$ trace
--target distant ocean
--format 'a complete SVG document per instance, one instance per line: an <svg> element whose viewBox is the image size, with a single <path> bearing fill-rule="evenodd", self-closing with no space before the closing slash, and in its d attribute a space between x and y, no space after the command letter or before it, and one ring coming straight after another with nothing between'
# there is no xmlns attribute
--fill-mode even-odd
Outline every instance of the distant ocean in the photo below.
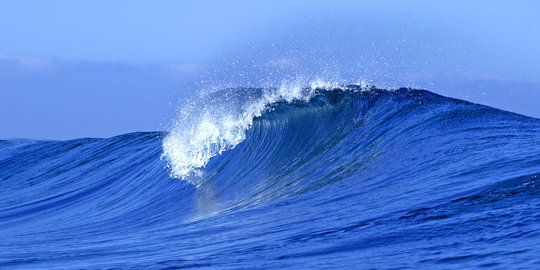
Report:
<svg viewBox="0 0 540 270"><path fill-rule="evenodd" d="M0 269L174 269L178 268L259 269L540 269L540 120L435 94L424 90L404 89L388 90L362 85L341 85L318 83L307 87L247 88L224 89L183 105L171 131L165 132L131 133L105 139L84 138L66 141L0 140Z"/></svg>

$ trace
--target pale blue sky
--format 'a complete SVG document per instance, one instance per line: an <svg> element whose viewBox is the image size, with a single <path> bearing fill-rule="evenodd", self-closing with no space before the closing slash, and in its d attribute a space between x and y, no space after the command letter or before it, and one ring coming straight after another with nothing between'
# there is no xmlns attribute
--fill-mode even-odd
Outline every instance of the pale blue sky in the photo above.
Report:
<svg viewBox="0 0 540 270"><path fill-rule="evenodd" d="M110 136L131 131L164 129L174 116L177 100L202 88L223 85L254 86L278 81L287 76L323 76L351 81L363 79L378 85L422 87L439 93L482 103L540 118L540 49L540 4L536 1L158 1L2 1L0 14L0 138L47 138L62 139L86 136Z"/></svg>

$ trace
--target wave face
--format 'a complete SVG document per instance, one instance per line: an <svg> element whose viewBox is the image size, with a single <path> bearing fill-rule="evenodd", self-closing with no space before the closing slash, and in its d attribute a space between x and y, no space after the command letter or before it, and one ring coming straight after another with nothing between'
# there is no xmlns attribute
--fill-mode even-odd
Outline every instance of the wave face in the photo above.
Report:
<svg viewBox="0 0 540 270"><path fill-rule="evenodd" d="M437 95L423 90L402 89L391 91L352 85L288 89L231 89L212 94L204 103L197 103L183 111L175 128L170 132L131 133L107 139L80 139L68 141L5 140L0 142L0 266L7 269L158 268L313 268L427 269L440 268L539 268L540 258L540 120Z"/></svg>

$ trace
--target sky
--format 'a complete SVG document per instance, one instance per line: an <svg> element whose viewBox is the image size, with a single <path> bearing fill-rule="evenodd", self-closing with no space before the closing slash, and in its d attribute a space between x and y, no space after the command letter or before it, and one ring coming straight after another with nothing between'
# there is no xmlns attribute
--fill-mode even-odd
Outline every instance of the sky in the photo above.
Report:
<svg viewBox="0 0 540 270"><path fill-rule="evenodd" d="M407 86L421 88L445 95L468 100L540 118L540 15L540 3L535 1L251 1L13 1L2 1L0 28L0 138L69 139L83 137L108 137L128 132L166 130L182 100L204 89L237 86L265 86L279 84L280 80L300 77L357 82L361 80L380 86L391 87Z"/></svg>

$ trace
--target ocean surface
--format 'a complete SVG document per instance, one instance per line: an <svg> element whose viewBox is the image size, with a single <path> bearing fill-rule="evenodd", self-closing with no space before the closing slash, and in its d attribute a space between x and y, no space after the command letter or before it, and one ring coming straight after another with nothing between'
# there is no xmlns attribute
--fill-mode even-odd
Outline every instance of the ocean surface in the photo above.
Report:
<svg viewBox="0 0 540 270"><path fill-rule="evenodd" d="M237 88L214 92L184 105L169 131L125 134L105 139L84 138L66 141L0 140L0 269L173 269L179 268L230 269L540 269L540 120L419 90L408 89L386 90L367 86L314 84L308 87L285 86L265 89Z"/></svg>

